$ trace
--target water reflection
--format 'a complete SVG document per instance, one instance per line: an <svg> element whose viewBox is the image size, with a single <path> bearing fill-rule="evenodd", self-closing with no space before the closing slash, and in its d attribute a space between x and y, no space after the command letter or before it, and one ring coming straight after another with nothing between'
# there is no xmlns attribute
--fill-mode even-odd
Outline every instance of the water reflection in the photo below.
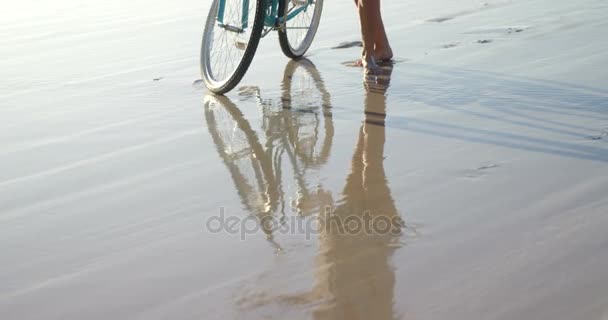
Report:
<svg viewBox="0 0 608 320"><path fill-rule="evenodd" d="M385 67L381 75L367 78L365 82L364 120L361 126L351 163L351 169L342 192L342 199L334 209L333 214L339 216L341 221L348 223L350 217L358 217L360 221L372 219L372 226L369 230L353 234L345 234L338 228L325 228L320 238L320 250L317 261L316 283L313 294L325 302L313 312L315 319L394 319L393 309L395 277L393 268L390 263L390 258L396 247L393 245L400 234L401 221L391 193L383 166L385 138L386 98L385 93L389 85L392 67ZM391 221L393 230L385 233L374 221Z"/></svg>
<svg viewBox="0 0 608 320"><path fill-rule="evenodd" d="M365 97L363 103L364 118L354 148L349 172L342 189L335 197L319 183L311 189L310 179L330 156L334 129L331 114L330 97L318 72L308 60L287 64L282 85L283 94L279 108L263 98L258 88L244 88L240 95L254 97L263 114L259 136L235 104L225 97L207 96L205 106L206 119L219 153L230 172L238 193L247 211L259 217L276 214L284 217L287 199L284 184L297 185L299 195L296 207L300 216L317 212L321 227L319 234L319 251L315 259L315 280L309 292L285 295L277 292L281 288L272 288L270 294L252 294L239 301L248 301L257 308L278 304L299 305L309 309L315 319L396 319L393 310L395 276L390 260L398 242L403 224L393 200L384 169L386 98L385 94L390 82L392 66L385 67L382 74L364 80ZM270 241L274 241L271 227L265 230ZM259 302L259 296L266 297L265 301ZM348 223L360 223L359 228ZM284 168L290 168L292 172L284 172ZM292 180L286 178L289 173Z"/></svg>
<svg viewBox="0 0 608 320"><path fill-rule="evenodd" d="M205 116L210 133L219 154L229 171L238 194L246 210L263 221L284 221L288 212L295 211L300 215L306 215L318 211L319 198L326 194L321 185L312 183L309 179L317 169L327 161L330 155L334 131L329 94L319 73L311 61L303 59L299 61L290 61L285 68L282 86L282 96L280 105L274 105L263 98L259 88L255 87L245 87L240 89L239 96L255 98L262 114L261 122L258 128L254 127L237 106L228 97L209 95L205 97ZM274 225L262 223L263 229L271 243L279 249L273 234ZM285 190L285 185L292 186L295 181L296 191ZM289 168L288 172L284 172L284 168Z"/></svg>

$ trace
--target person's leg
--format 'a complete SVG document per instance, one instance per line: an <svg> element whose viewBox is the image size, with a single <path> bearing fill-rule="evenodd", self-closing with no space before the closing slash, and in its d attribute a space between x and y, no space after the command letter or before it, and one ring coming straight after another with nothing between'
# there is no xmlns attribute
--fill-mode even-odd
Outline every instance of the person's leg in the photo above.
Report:
<svg viewBox="0 0 608 320"><path fill-rule="evenodd" d="M379 0L358 0L358 11L359 15L363 47L362 59L362 63L365 68L373 71L378 68L375 62L375 42L378 32L379 27L378 20Z"/></svg>
<svg viewBox="0 0 608 320"><path fill-rule="evenodd" d="M388 42L382 19L380 12L380 0L355 0L358 10L360 21L363 47L362 60L362 65L369 70L377 70L376 60L390 60L392 57L392 51Z"/></svg>
<svg viewBox="0 0 608 320"><path fill-rule="evenodd" d="M376 60L380 61L384 61L391 60L393 56L393 53L389 43L381 15L380 8L380 0L379 2L378 17L379 25L379 29L375 41L375 55Z"/></svg>

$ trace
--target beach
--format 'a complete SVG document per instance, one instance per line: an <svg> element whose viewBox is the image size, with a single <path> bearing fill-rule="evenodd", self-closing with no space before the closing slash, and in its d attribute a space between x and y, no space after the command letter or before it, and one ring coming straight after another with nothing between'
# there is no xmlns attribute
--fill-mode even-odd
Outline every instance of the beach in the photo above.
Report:
<svg viewBox="0 0 608 320"><path fill-rule="evenodd" d="M608 319L608 89L608 2L601 0L382 1L383 16L395 56L380 76L365 78L362 69L348 66L361 55L361 47L335 48L342 43L361 40L353 1L325 1L317 38L303 60L291 61L283 55L274 32L262 39L252 64L241 83L225 96L214 96L202 85L199 64L201 38L210 0L87 1L65 0L46 3L23 0L0 13L0 138L0 319L552 319Z"/></svg>

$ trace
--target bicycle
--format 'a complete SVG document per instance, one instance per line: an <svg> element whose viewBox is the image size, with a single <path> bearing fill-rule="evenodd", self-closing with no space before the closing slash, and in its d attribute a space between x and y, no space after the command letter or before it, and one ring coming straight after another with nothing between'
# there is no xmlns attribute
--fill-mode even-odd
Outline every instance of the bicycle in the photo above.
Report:
<svg viewBox="0 0 608 320"><path fill-rule="evenodd" d="M303 56L311 45L319 25L324 0L214 0L209 11L203 35L200 58L202 79L207 88L214 93L223 94L233 89L242 79L250 65L257 49L260 40L272 31L278 31L279 44L283 53L291 59L297 59Z"/></svg>

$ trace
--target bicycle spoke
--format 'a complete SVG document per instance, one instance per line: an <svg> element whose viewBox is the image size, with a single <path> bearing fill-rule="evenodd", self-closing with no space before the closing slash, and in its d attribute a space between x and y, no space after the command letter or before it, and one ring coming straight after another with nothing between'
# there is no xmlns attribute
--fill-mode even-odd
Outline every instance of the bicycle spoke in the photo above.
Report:
<svg viewBox="0 0 608 320"><path fill-rule="evenodd" d="M311 25L313 20L315 9L316 11L316 1L311 3L305 0L289 0L288 7L285 16L289 16L295 12L295 16L288 20L286 22L284 27L289 39L290 46L297 50L301 47L306 40ZM302 8L306 6L304 10ZM295 10L300 10L299 12Z"/></svg>
<svg viewBox="0 0 608 320"><path fill-rule="evenodd" d="M213 24L210 36L211 39L208 44L209 52L207 59L204 63L208 66L208 72L213 81L220 82L225 81L232 77L244 56L247 47L251 38L256 8L258 2L255 0L249 0L248 17L248 25L245 29L243 26L243 0L225 0L223 20L220 24L217 20L212 22Z"/></svg>

